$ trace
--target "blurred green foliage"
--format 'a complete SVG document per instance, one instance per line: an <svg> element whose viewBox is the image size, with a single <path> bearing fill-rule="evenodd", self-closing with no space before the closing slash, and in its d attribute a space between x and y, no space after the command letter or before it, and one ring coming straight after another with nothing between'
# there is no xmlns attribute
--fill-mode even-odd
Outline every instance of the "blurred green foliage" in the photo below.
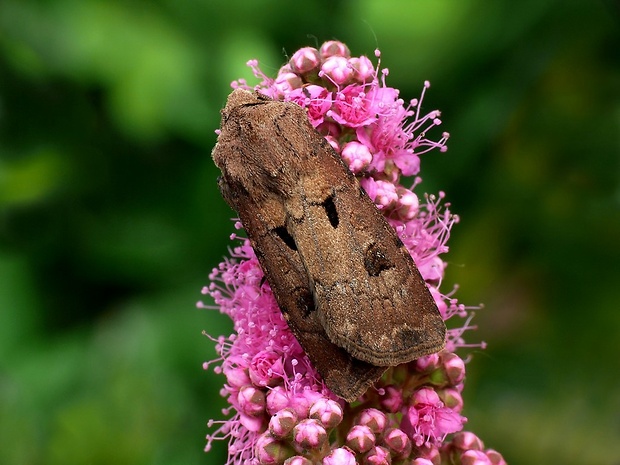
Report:
<svg viewBox="0 0 620 465"><path fill-rule="evenodd" d="M233 214L225 205L216 189L217 172L209 157L230 80L252 76L244 62L257 57L267 72L274 72L296 48L334 38L347 42L354 54L372 55L377 45L390 72L388 84L400 88L403 98L417 97L425 78L433 83L424 105L442 110L445 130L451 131L450 151L423 158L424 191L444 190L462 221L453 231L446 288L460 282L458 296L464 303L486 303L475 318L480 330L468 338L488 341L487 351L476 351L469 367L465 398L469 427L513 463L620 464L620 363L620 308L616 291L620 277L620 40L620 9L617 1L463 0L310 0L302 4L262 0L200 1L2 0L0 12L0 464L103 464L224 463L224 448L202 453L207 419L221 417L220 376L201 370L201 363L215 356L212 343L200 333L227 334L231 324L217 312L194 309L208 274L226 252Z"/></svg>

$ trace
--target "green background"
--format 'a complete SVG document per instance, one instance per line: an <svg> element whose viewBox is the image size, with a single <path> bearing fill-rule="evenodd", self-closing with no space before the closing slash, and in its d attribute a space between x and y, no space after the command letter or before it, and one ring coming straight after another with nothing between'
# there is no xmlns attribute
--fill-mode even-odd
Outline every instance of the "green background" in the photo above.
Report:
<svg viewBox="0 0 620 465"><path fill-rule="evenodd" d="M0 464L223 464L224 449L202 453L207 419L220 417L219 377L200 368L203 361L215 357L212 343L200 333L227 334L231 324L216 312L194 308L210 271L228 251L232 213L220 198L210 154L230 80L251 76L244 62L256 57L271 74L298 48L336 38L345 41L356 56L382 49L382 65L391 69L387 84L401 89L404 99L418 97L424 79L433 82L424 107L441 109L451 149L422 158L423 191L444 191L461 221L453 230L444 290L459 282L458 298L468 304L484 303L475 320L480 329L467 339L488 341L487 351L474 350L465 390L467 426L514 464L620 464L620 304L620 213L620 9L617 2L521 0L199 1L1 0L0 13Z"/></svg>

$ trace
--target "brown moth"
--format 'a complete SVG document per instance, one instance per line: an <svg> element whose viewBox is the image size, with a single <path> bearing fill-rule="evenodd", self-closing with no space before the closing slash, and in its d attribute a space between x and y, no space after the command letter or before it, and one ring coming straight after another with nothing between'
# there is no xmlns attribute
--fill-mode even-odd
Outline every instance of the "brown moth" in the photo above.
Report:
<svg viewBox="0 0 620 465"><path fill-rule="evenodd" d="M434 301L410 254L340 157L310 123L304 109L295 104L275 101L258 93L237 89L230 95L222 112L221 131L212 154L215 164L223 171L219 183L224 199L237 211L281 310L291 329L326 384L334 393L348 401L354 401L390 367L439 351L444 347L446 328Z"/></svg>

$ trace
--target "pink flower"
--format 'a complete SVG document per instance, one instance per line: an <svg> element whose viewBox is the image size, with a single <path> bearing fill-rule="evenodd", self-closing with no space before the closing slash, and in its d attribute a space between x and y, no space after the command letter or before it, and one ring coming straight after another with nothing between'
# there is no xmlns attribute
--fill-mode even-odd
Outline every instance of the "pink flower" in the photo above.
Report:
<svg viewBox="0 0 620 465"><path fill-rule="evenodd" d="M256 354L252 359L249 365L249 376L251 381L257 386L272 386L279 382L279 380L284 374L284 369L281 355L272 350L263 350Z"/></svg>
<svg viewBox="0 0 620 465"><path fill-rule="evenodd" d="M326 114L338 123L342 125L354 128L366 125L376 121L377 118L373 101L369 99L365 91L365 86L355 85L350 85L341 90L336 93L332 109Z"/></svg>
<svg viewBox="0 0 620 465"><path fill-rule="evenodd" d="M314 85L308 85L290 91L285 97L287 101L293 102L307 109L307 113L311 123L315 128L324 122L326 114L332 106L332 96L330 92L322 86Z"/></svg>
<svg viewBox="0 0 620 465"><path fill-rule="evenodd" d="M211 283L202 291L211 297L217 309L231 318L234 328L232 335L213 338L219 358L203 365L227 377L220 392L230 405L224 412L228 419L208 422L214 430L207 438L206 451L216 439L229 441L229 465L243 463L301 465L320 463L326 465L409 463L420 465L451 463L460 456L461 463L506 465L499 453L485 448L473 433L460 432L466 419L460 415L465 365L462 358L451 352L459 348L477 346L466 342L464 336L472 328L470 309L459 303L450 292L440 290L446 267L444 259L451 228L459 219L451 213L443 195L419 194L420 177L415 178L412 185L401 185L401 177L420 174L422 155L432 150L445 151L448 132L430 138L441 121L439 111L421 112L422 101L430 84L425 82L420 98L404 103L396 89L386 85L387 70L374 65L367 56L352 57L345 43L330 40L317 48L306 47L295 52L274 78L264 75L255 59L247 62L260 84L251 88L243 79L231 86L252 89L272 98L292 102L306 109L310 122L344 160L413 257L444 319L464 318L464 324L453 324L448 332L445 351L388 369L385 376L352 406L329 391L303 351L284 319L249 241L232 234L237 243L229 255L209 276Z"/></svg>
<svg viewBox="0 0 620 465"><path fill-rule="evenodd" d="M433 389L427 388L422 388L415 393L412 399L412 404L404 411L401 427L411 438L415 445L419 447L427 443L437 443L442 441L447 434L456 432L461 430L462 426L466 419L456 412L444 406L437 393Z"/></svg>

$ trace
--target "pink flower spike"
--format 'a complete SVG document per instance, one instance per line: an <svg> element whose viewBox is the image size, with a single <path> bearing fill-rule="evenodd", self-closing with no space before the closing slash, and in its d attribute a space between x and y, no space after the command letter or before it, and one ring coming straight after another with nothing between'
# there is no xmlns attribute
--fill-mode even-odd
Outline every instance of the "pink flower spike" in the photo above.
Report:
<svg viewBox="0 0 620 465"><path fill-rule="evenodd" d="M507 465L499 453L485 448L473 433L461 432L467 419L462 415L466 355L454 351L485 345L464 340L475 325L470 322L477 307L465 306L456 299L457 287L442 289L447 263L444 259L452 226L459 222L442 192L426 195L421 188L423 155L433 150L446 151L449 132L440 132L441 115L438 110L426 111L424 99L431 84L426 80L418 99L404 101L397 89L388 85L389 70L381 65L379 49L373 55L352 57L345 43L329 40L317 48L305 47L293 53L274 78L264 75L255 59L247 62L259 82L255 87L241 79L232 83L232 87L247 89L304 108L310 123L344 161L411 254L444 320L451 319L443 351L389 369L366 394L350 404L332 394L293 334L278 304L240 221L235 218L230 253L209 275L210 283L202 289L207 296L198 308L219 311L231 318L234 330L231 335L209 338L215 345L218 357L202 365L226 376L219 393L228 403L223 421L210 421L206 450L217 440L228 441L228 465L250 464L307 465L320 462L326 465L389 464L437 465L443 463ZM409 186L401 180L412 175Z"/></svg>

